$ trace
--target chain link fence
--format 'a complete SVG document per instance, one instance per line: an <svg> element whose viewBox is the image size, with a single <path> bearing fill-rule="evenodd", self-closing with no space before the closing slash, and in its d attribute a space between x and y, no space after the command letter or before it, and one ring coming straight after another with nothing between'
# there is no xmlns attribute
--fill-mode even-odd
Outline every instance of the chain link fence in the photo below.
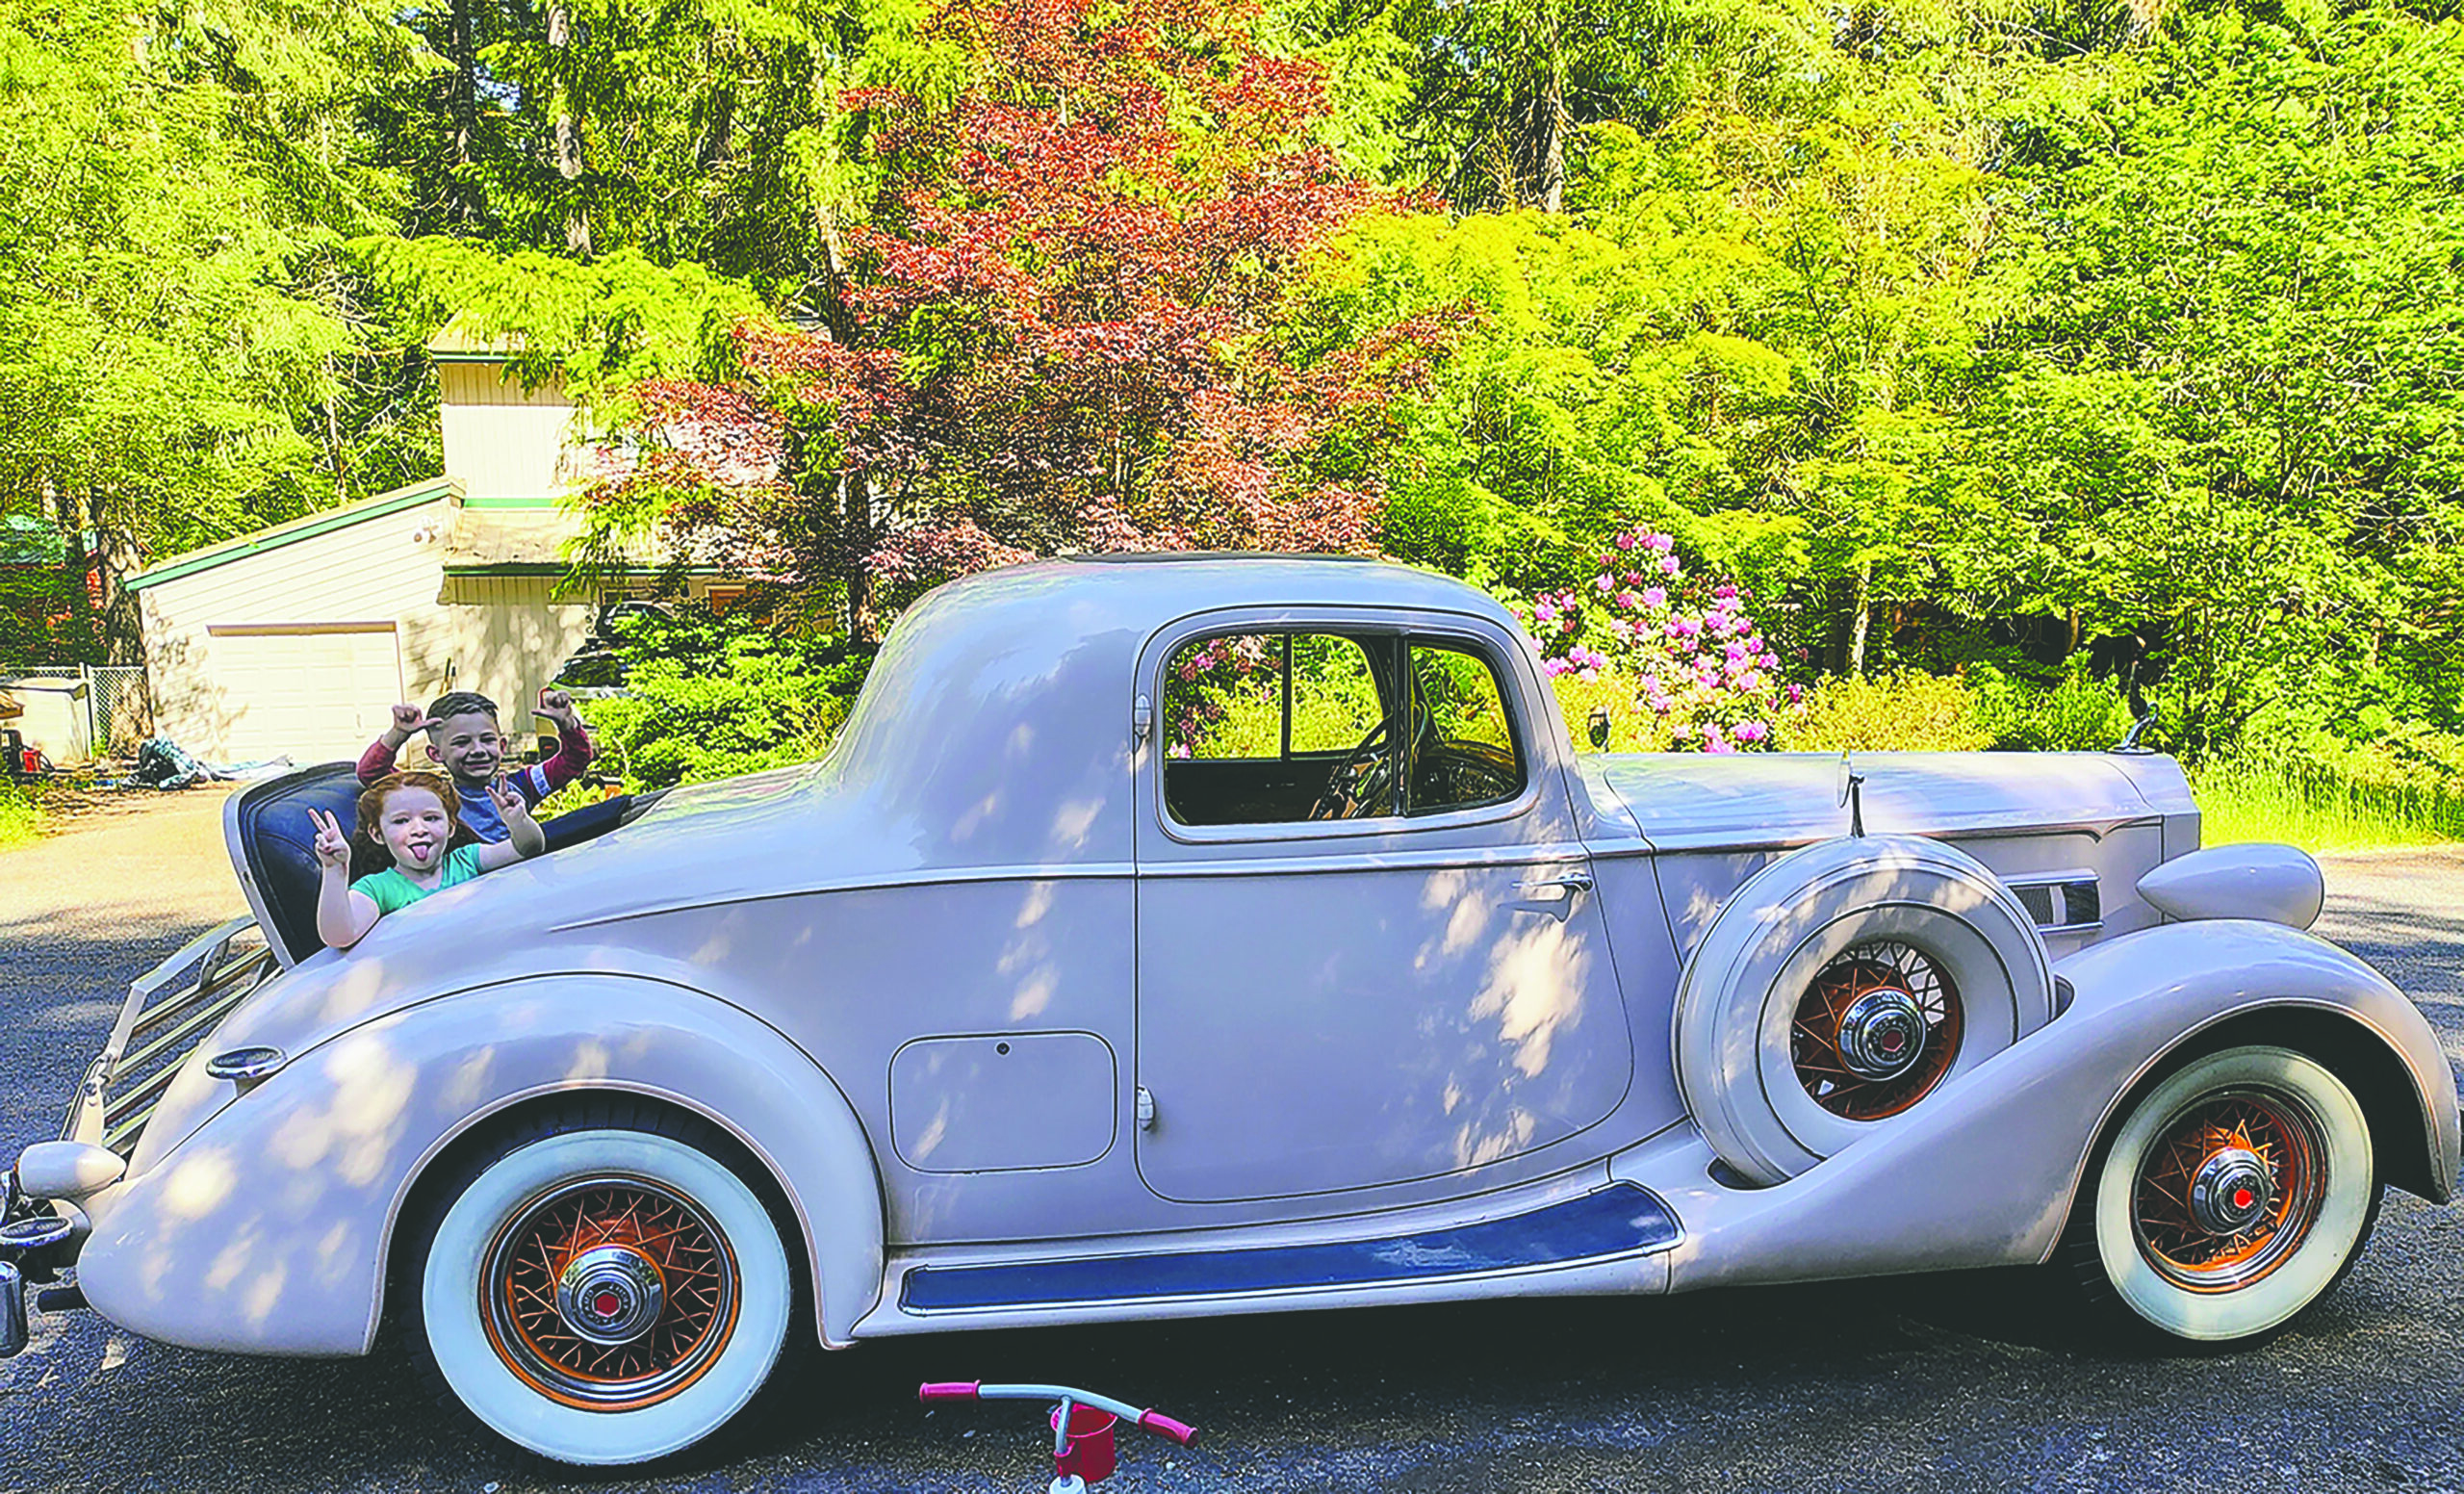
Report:
<svg viewBox="0 0 2464 1494"><path fill-rule="evenodd" d="M134 666L87 666L80 669L89 685L92 750L99 755L131 756L151 733L151 717L144 668Z"/></svg>

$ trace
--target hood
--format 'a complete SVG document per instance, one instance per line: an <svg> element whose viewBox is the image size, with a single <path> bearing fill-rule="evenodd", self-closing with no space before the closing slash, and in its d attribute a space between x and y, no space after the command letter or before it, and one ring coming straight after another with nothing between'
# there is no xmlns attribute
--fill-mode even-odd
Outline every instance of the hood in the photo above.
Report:
<svg viewBox="0 0 2464 1494"><path fill-rule="evenodd" d="M1945 837L2037 827L2103 825L2195 812L2179 767L2169 758L2146 753L1856 753L1851 760L1862 777L1863 824L1868 833ZM1839 801L1839 754L1644 754L1583 757L1577 761L1596 797L1604 789L1627 812L1640 836L1660 850L1792 846L1846 834L1851 816Z"/></svg>

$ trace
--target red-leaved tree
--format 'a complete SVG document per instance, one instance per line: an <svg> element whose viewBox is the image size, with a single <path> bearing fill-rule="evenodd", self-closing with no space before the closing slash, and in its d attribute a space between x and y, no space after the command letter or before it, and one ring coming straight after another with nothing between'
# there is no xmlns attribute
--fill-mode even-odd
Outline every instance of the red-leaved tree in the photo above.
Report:
<svg viewBox="0 0 2464 1494"><path fill-rule="evenodd" d="M1055 552L1190 548L1360 551L1371 549L1383 492L1374 473L1395 397L1423 377L1448 327L1423 319L1365 338L1318 338L1295 310L1299 266L1380 196L1311 139L1324 106L1315 67L1260 52L1240 0L951 0L932 25L973 61L972 85L939 107L893 90L856 95L886 185L807 327L739 327L732 340L736 374L724 382L657 381L637 387L627 469L593 494L605 515L656 513L707 553L792 584L834 586L860 631L879 589L895 599L946 577Z"/></svg>

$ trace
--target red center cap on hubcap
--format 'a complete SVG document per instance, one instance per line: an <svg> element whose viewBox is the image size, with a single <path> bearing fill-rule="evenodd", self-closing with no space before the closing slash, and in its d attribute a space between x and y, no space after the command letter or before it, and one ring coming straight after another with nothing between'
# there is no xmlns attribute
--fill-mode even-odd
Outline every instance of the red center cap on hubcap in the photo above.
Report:
<svg viewBox="0 0 2464 1494"><path fill-rule="evenodd" d="M1906 1039L1904 1034L1897 1031L1890 1031L1882 1036L1880 1044L1884 1051L1895 1054L1905 1046Z"/></svg>
<svg viewBox="0 0 2464 1494"><path fill-rule="evenodd" d="M2247 1208L2253 1203L2255 1196L2251 1190L2246 1187L2236 1190L2233 1196L2234 1206L2238 1209Z"/></svg>
<svg viewBox="0 0 2464 1494"><path fill-rule="evenodd" d="M611 1292L603 1292L594 1299L593 1306L595 1311L603 1318L612 1318L617 1314L622 1304L617 1295Z"/></svg>

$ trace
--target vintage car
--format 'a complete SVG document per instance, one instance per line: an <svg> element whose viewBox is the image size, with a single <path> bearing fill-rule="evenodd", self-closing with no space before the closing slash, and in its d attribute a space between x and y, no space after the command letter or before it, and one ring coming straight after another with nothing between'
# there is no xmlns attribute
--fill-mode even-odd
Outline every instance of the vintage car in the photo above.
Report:
<svg viewBox="0 0 2464 1494"><path fill-rule="evenodd" d="M306 810L349 798L344 764L248 788L228 810L233 854L253 910L138 983L57 1140L26 1148L10 1181L13 1339L24 1342L21 1272L47 1311L86 1306L147 1338L240 1353L361 1355L387 1326L482 1424L527 1451L578 1465L640 1461L697 1443L747 1405L793 1333L834 1348L898 1333L1534 1295L1617 1294L2053 1262L2120 1331L2191 1342L2257 1340L2314 1303L2353 1262L2388 1183L2443 1202L2456 1187L2459 1120L2453 1073L2424 1016L2371 966L2305 932L2324 896L2318 866L2282 846L2198 847L2199 818L2176 763L2148 752L1861 756L1861 799L1844 804L1835 756L1578 755L1516 619L1477 590L1400 565L1329 559L1122 556L1029 564L944 586L901 619L825 761L668 792L613 829L392 914L346 954L317 947Z"/></svg>

